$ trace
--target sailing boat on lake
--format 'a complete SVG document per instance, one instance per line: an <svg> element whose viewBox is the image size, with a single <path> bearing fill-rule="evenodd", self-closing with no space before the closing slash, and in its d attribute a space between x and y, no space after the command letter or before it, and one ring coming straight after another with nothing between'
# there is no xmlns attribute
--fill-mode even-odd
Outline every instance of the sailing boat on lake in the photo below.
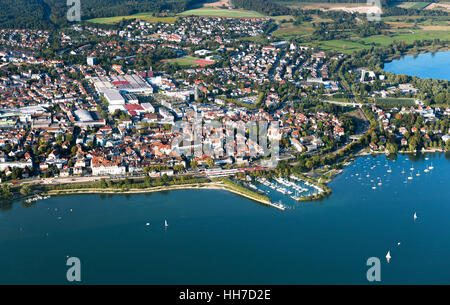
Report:
<svg viewBox="0 0 450 305"><path fill-rule="evenodd" d="M389 264L391 257L390 252L389 250L386 256L387 261Z"/></svg>
<svg viewBox="0 0 450 305"><path fill-rule="evenodd" d="M166 219L164 222L165 229L166 228L168 227L168 223Z"/></svg>

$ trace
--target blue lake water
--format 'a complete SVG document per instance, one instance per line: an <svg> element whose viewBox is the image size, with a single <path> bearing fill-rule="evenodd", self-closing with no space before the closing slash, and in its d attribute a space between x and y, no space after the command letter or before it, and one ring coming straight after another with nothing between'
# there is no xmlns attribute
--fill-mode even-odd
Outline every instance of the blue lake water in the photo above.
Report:
<svg viewBox="0 0 450 305"><path fill-rule="evenodd" d="M18 202L0 209L0 284L66 284L67 256L80 258L82 283L89 284L366 284L367 259L374 256L381 258L381 279L383 284L450 284L450 155L437 154L428 160L423 157L398 156L397 160L387 160L385 156L359 158L330 184L333 193L329 198L316 202L297 203L292 209L284 211L264 206L225 191L203 190L189 190L137 195L80 195L57 197L41 201L28 208ZM388 265L384 256L390 250L392 258ZM432 163L435 168L428 173L422 171ZM164 230L164 218L170 226ZM418 219L414 222L413 213L417 212ZM411 171L413 180L408 179Z"/></svg>
<svg viewBox="0 0 450 305"><path fill-rule="evenodd" d="M424 79L429 78L445 80L450 80L450 51L442 51L444 52L426 53L415 55L409 55L385 64L383 70L393 73L419 77Z"/></svg>

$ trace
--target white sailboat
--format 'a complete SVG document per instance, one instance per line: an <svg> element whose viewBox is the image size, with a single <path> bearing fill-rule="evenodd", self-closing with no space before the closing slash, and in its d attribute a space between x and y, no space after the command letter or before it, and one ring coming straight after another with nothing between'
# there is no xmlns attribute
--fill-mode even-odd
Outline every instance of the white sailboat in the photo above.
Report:
<svg viewBox="0 0 450 305"><path fill-rule="evenodd" d="M428 168L429 170L433 170L434 168L433 164L431 162L431 164Z"/></svg>
<svg viewBox="0 0 450 305"><path fill-rule="evenodd" d="M392 171L391 167L388 167L390 168L386 171L389 173L393 172Z"/></svg>
<svg viewBox="0 0 450 305"><path fill-rule="evenodd" d="M408 178L408 180L412 180L413 178L412 173Z"/></svg>
<svg viewBox="0 0 450 305"><path fill-rule="evenodd" d="M414 216L414 220L417 220L418 216L417 218L417 215L415 211L413 218Z"/></svg>
<svg viewBox="0 0 450 305"><path fill-rule="evenodd" d="M388 263L389 263L391 258L390 251L388 251L386 257Z"/></svg>
<svg viewBox="0 0 450 305"><path fill-rule="evenodd" d="M416 174L416 176L420 176L420 172L418 171Z"/></svg>
<svg viewBox="0 0 450 305"><path fill-rule="evenodd" d="M167 220L165 220L164 225L167 229L168 226L168 224Z"/></svg>

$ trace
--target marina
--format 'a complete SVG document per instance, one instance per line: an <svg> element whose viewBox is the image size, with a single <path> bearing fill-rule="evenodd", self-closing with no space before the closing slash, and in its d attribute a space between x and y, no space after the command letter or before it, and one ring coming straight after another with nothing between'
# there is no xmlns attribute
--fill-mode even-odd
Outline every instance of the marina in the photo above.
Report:
<svg viewBox="0 0 450 305"><path fill-rule="evenodd" d="M287 208L292 208L295 206L295 202L299 201L310 196L316 195L324 191L323 189L292 174L289 178L276 177L271 181L265 178L259 178L255 180L258 185L258 187L253 184L249 186L255 190L256 190L261 192L270 197L273 201L282 200Z"/></svg>
<svg viewBox="0 0 450 305"><path fill-rule="evenodd" d="M37 195L37 196L24 200L26 203L30 203L35 202L39 200L51 199L50 198L52 197L50 196L43 196Z"/></svg>

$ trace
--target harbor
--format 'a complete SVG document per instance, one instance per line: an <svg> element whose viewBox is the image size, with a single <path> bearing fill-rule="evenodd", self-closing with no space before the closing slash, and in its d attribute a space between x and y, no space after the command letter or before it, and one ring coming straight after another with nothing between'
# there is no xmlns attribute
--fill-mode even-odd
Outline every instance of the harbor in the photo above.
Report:
<svg viewBox="0 0 450 305"><path fill-rule="evenodd" d="M296 207L299 201L305 201L310 200L324 193L326 191L321 187L294 175L290 175L289 178L277 177L273 179L269 179L262 177L253 179L245 184L254 191L269 197L277 206L282 206L286 209L291 209Z"/></svg>

